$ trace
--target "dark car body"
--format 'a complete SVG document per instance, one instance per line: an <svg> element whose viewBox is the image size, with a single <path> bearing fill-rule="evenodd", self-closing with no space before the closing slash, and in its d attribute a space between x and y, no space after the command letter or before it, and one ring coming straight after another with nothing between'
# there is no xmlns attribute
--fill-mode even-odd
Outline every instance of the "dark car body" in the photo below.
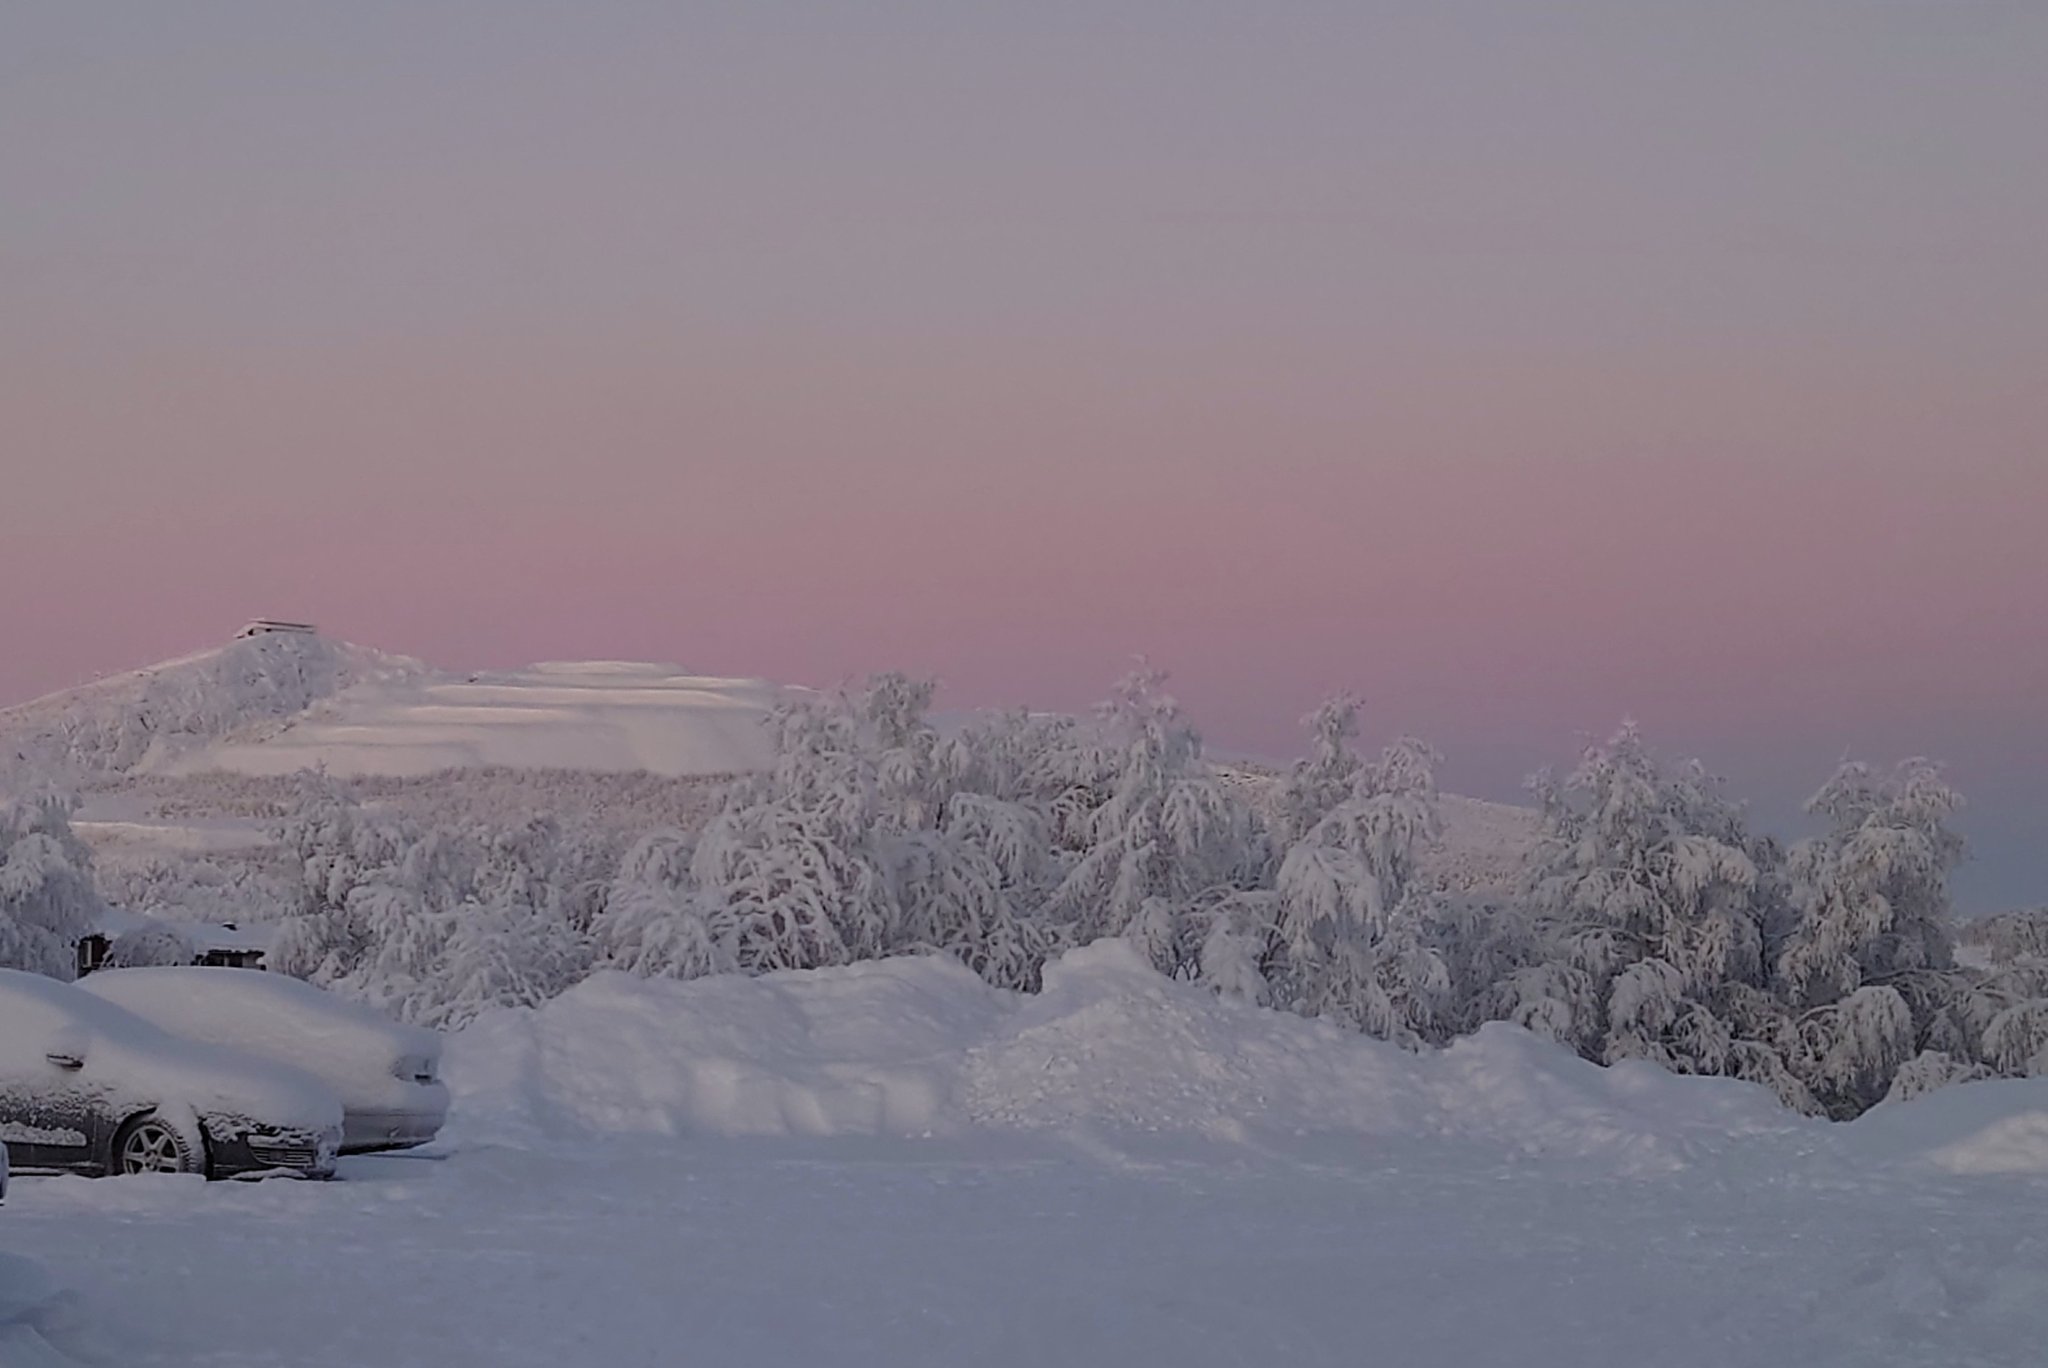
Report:
<svg viewBox="0 0 2048 1368"><path fill-rule="evenodd" d="M90 1175L175 1169L220 1177L283 1170L311 1176L332 1175L341 1137L341 1107L330 1091L309 1075L254 1056L180 1040L111 1004L39 975L0 970L0 1132L16 1170L62 1171ZM143 1162L139 1135L177 1162Z"/></svg>

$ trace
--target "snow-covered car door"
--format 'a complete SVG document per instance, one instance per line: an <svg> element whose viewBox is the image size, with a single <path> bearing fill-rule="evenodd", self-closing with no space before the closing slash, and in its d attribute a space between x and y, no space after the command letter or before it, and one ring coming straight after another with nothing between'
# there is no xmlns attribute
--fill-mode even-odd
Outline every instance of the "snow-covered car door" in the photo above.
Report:
<svg viewBox="0 0 2048 1368"><path fill-rule="evenodd" d="M0 1034L0 1139L6 1140L15 1167L68 1167L89 1162L101 1123L93 1091L82 1077L90 1037L80 1021L49 1004L18 999L10 1004L6 1031Z"/></svg>

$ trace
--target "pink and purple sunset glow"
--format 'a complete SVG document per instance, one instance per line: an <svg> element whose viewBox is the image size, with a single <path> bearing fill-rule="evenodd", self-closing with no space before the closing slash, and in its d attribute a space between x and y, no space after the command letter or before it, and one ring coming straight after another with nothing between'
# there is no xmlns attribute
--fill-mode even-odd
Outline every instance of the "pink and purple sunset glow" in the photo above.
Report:
<svg viewBox="0 0 2048 1368"><path fill-rule="evenodd" d="M1666 753L1701 755L1779 824L1841 756L1942 755L1972 800L1965 905L2048 901L2048 143L2048 8L1991 4L1164 5L815 5L41 6L0 19L0 577L0 704L213 642L256 613L311 617L333 634L457 667L583 656L665 658L697 670L826 683L885 667L941 676L949 704L1085 705L1140 652L1174 671L1174 688L1218 747L1286 756L1313 701L1342 688L1367 699L1369 732L1416 731L1446 751L1448 787L1495 797L1631 712Z"/></svg>

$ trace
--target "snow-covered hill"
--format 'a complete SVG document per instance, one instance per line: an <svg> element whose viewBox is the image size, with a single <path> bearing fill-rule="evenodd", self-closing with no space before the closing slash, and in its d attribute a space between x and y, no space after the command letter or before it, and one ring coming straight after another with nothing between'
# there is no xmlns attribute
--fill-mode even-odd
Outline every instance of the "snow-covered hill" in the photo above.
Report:
<svg viewBox="0 0 2048 1368"><path fill-rule="evenodd" d="M432 676L420 661L309 634L277 633L242 639L0 710L0 787L85 787L107 778L169 769L197 751L231 736L255 743L277 732L317 702L353 689L384 690Z"/></svg>
<svg viewBox="0 0 2048 1368"><path fill-rule="evenodd" d="M319 766L339 776L411 776L448 769L491 767L619 772L641 770L668 776L726 774L759 768L768 760L770 739L761 722L786 690L767 682L691 676L676 666L617 662L556 663L497 673L454 675L411 659L310 634L280 633L243 639L0 711L0 787L96 787L125 776L188 775L214 771L271 776Z"/></svg>
<svg viewBox="0 0 2048 1368"><path fill-rule="evenodd" d="M772 757L768 713L796 689L760 680L696 676L675 665L626 662L555 662L506 671L457 675L411 658L310 634L281 633L238 640L0 711L0 793L47 788L87 792L80 833L102 850L195 851L250 839L247 807L200 778L211 773L274 778L317 766L338 777L400 780L467 770L479 787L502 790L506 774L524 771L640 772L680 781L762 769ZM1424 856L1432 883L1461 892L1486 892L1510 882L1536 831L1530 809L1445 795L1442 838ZM1277 772L1267 766L1226 766L1246 783L1271 783ZM680 804L662 793L658 821L673 821Z"/></svg>
<svg viewBox="0 0 2048 1368"><path fill-rule="evenodd" d="M772 737L763 723L785 690L768 682L691 676L675 666L618 662L546 663L522 670L455 677L425 674L384 678L336 693L273 731L228 734L184 752L164 771L182 774L219 770L249 774L283 774L318 765L337 775L411 776L443 770L489 767L652 773L671 777L747 772L767 765Z"/></svg>

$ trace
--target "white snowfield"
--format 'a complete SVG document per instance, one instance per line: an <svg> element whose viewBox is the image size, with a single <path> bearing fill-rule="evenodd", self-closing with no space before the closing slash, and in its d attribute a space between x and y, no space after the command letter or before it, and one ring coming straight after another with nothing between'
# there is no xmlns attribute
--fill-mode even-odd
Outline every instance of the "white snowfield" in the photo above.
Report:
<svg viewBox="0 0 2048 1368"><path fill-rule="evenodd" d="M772 740L762 722L789 689L762 681L693 675L674 665L627 662L544 663L499 673L453 674L405 657L318 636L292 633L241 639L132 672L112 676L0 711L0 777L63 785L97 785L129 775L187 775L215 771L274 776L319 766L338 776L412 776L450 769L492 766L689 776L746 772L766 766Z"/></svg>
<svg viewBox="0 0 2048 1368"><path fill-rule="evenodd" d="M331 1088L340 1101L345 1115L344 1147L374 1143L373 1127L398 1124L409 1138L416 1129L429 1137L447 1115L448 1094L438 1075L443 1045L440 1033L398 1022L371 1008L285 975L227 968L153 967L102 970L80 981L77 987L181 1038L238 1050L306 1071Z"/></svg>
<svg viewBox="0 0 2048 1368"><path fill-rule="evenodd" d="M153 1179L21 1181L0 1219L0 1250L35 1256L52 1270L29 1299L43 1316L64 1288L110 1364L471 1368L644 1365L1359 1365L1441 1368L2039 1365L2048 1317L2048 1082L1962 1084L1839 1127L1791 1116L1747 1084L1592 1066L1511 1028L1493 1028L1445 1053L1421 1056L1161 980L1120 944L1067 955L1035 999L998 993L937 959L674 985L603 976L541 1009L499 1013L454 1036L446 1061L458 1101L451 1131L433 1151L345 1160L339 1183L202 1184Z"/></svg>
<svg viewBox="0 0 2048 1368"><path fill-rule="evenodd" d="M0 779L72 786L126 774L142 774L176 768L181 758L230 734L252 740L268 734L319 701L360 686L373 694L432 672L416 660L314 636L273 635L235 641L133 671L109 676L0 711Z"/></svg>
<svg viewBox="0 0 2048 1368"><path fill-rule="evenodd" d="M766 767L773 738L763 722L786 690L767 682L692 676L671 665L593 662L535 665L528 669L455 678L427 675L404 676L357 685L317 704L278 730L248 737L231 735L184 753L164 772L186 774L211 770L276 775L318 766L337 776L413 776L448 769L492 766L613 772L645 771L666 776L732 774Z"/></svg>

